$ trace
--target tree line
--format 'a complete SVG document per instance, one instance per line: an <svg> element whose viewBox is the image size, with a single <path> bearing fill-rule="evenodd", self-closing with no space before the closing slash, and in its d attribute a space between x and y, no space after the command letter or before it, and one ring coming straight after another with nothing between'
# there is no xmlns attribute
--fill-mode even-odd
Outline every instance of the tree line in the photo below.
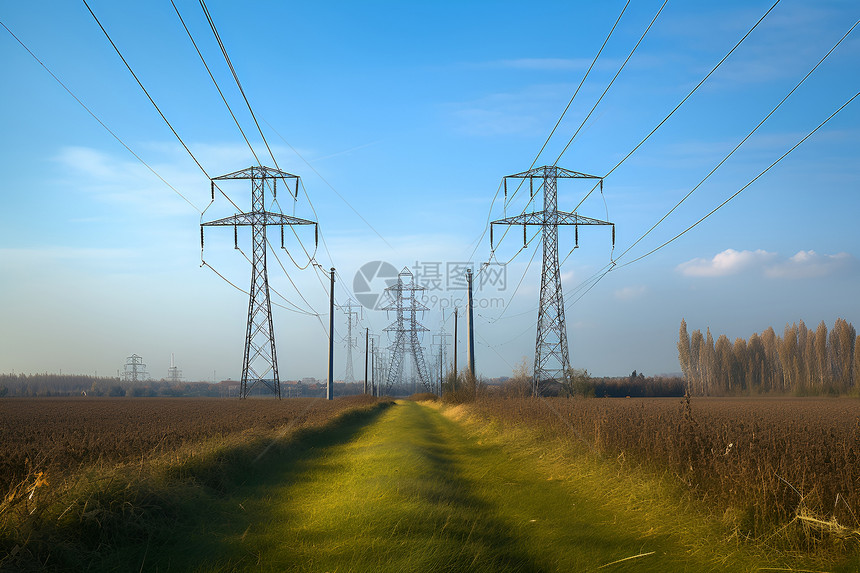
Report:
<svg viewBox="0 0 860 573"><path fill-rule="evenodd" d="M857 394L860 389L860 351L860 338L852 324L839 317L830 331L823 320L814 330L808 328L803 321L786 326L780 337L771 326L760 334L755 333L747 339L737 338L732 343L724 334L714 340L709 328L704 335L698 329L688 334L685 319L681 321L678 344L679 360L690 394L704 396L764 394L825 395Z"/></svg>
<svg viewBox="0 0 860 573"><path fill-rule="evenodd" d="M239 381L227 380L216 383L196 381L186 381L174 382L162 380L153 380L129 382L116 377L100 377L87 375L42 373L36 374L0 374L0 397L62 397L75 396L110 397L238 397L239 389ZM325 397L325 386L320 384L289 383L281 380L282 397ZM335 395L355 395L364 393L363 382L346 384L335 383Z"/></svg>

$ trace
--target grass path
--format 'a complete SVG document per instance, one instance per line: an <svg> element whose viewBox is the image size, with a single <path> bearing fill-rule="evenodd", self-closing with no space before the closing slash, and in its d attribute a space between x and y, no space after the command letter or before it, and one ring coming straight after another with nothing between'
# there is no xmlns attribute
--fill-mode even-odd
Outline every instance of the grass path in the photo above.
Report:
<svg viewBox="0 0 860 573"><path fill-rule="evenodd" d="M601 493L601 476L552 475L553 464L545 465L532 451L477 436L473 428L444 416L438 409L411 402L400 402L369 422L361 420L319 439L291 458L271 460L242 487L199 506L199 518L178 528L176 546L146 551L144 569L218 571L534 571L750 571L758 569L749 556L714 545L710 551L690 542L670 524L682 516L663 516L670 526L660 526L636 499L627 498L615 508Z"/></svg>

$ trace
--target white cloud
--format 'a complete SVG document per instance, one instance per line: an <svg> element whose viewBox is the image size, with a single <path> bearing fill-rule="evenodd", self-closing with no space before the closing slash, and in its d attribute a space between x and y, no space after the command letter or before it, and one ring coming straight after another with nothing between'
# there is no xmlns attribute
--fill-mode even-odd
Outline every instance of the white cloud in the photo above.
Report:
<svg viewBox="0 0 860 573"><path fill-rule="evenodd" d="M519 91L506 93L492 93L470 101L454 102L444 105L444 111L456 131L469 136L484 136L513 135L527 136L544 135L548 125L552 125L555 117L558 101L565 101L569 96L571 86L566 84L550 85L543 84L529 86Z"/></svg>
<svg viewBox="0 0 860 573"><path fill-rule="evenodd" d="M728 249L709 259L697 258L680 264L677 268L681 273L687 276L704 277L720 277L739 273L757 267L762 267L777 257L777 253L770 253L764 250L748 251L737 251L733 249Z"/></svg>
<svg viewBox="0 0 860 573"><path fill-rule="evenodd" d="M647 288L643 285L638 286L629 286L616 290L614 294L617 299L624 301L630 301L638 299L645 295Z"/></svg>
<svg viewBox="0 0 860 573"><path fill-rule="evenodd" d="M764 276L770 278L787 278L792 279L831 276L860 269L860 262L853 255L844 252L831 255L817 253L813 250L799 252L787 259L781 257L777 254L761 250L756 251L727 249L710 259L696 258L678 265L677 269L685 276L700 277L720 277L737 274L747 271L759 271Z"/></svg>
<svg viewBox="0 0 860 573"><path fill-rule="evenodd" d="M589 60L583 59L547 58L517 58L519 59L502 60L497 63L502 67L516 69L539 70L543 71L560 70L585 70L589 64Z"/></svg>
<svg viewBox="0 0 860 573"><path fill-rule="evenodd" d="M765 269L765 275L772 278L813 278L833 275L847 270L856 269L859 265L857 259L848 253L843 252L832 255L824 254L819 254L812 250L799 252L785 261L777 263Z"/></svg>

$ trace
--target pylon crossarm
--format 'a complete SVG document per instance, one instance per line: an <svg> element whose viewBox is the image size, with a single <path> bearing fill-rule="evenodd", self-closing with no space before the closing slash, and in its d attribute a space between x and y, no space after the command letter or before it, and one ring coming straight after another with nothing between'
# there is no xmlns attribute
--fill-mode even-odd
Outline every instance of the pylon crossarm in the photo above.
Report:
<svg viewBox="0 0 860 573"><path fill-rule="evenodd" d="M502 219L491 222L491 225L499 224L502 225L543 225L545 221L544 211L527 213Z"/></svg>
<svg viewBox="0 0 860 573"><path fill-rule="evenodd" d="M264 225L315 225L316 223L312 221L271 212L258 212L244 213L200 224L203 226L241 226Z"/></svg>
<svg viewBox="0 0 860 573"><path fill-rule="evenodd" d="M555 214L558 218L556 225L613 225L613 223L609 222L586 217L573 213L559 211Z"/></svg>
<svg viewBox="0 0 860 573"><path fill-rule="evenodd" d="M255 179L298 179L299 176L269 167L253 166L251 167L213 178L211 180Z"/></svg>
<svg viewBox="0 0 860 573"><path fill-rule="evenodd" d="M490 222L493 225L545 225L548 215L543 211L518 215ZM557 222L552 223L558 225L612 225L612 223L587 217L581 216L575 213L571 213L560 211L556 211Z"/></svg>
<svg viewBox="0 0 860 573"><path fill-rule="evenodd" d="M603 179L602 177L573 171L555 166L542 166L531 169L527 171L511 175L505 176L505 178L516 178L520 179L531 178L543 178L548 170L553 170L556 178L566 178L597 179Z"/></svg>

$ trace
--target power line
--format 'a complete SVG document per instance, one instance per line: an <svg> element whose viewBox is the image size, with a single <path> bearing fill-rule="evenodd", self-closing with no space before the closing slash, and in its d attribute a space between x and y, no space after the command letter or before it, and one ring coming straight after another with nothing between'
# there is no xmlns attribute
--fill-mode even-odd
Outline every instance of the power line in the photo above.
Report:
<svg viewBox="0 0 860 573"><path fill-rule="evenodd" d="M630 3L630 0L628 0L625 4L620 13L590 65L563 111L555 125L530 166L529 169L533 168L569 109L591 71L616 28Z"/></svg>
<svg viewBox="0 0 860 573"><path fill-rule="evenodd" d="M82 0L87 9L126 67L158 113L174 135L207 178L211 179L205 169L182 139L156 103L120 51L89 5L86 0Z"/></svg>
<svg viewBox="0 0 860 573"><path fill-rule="evenodd" d="M632 244L618 257L619 259L625 255L646 237L670 215L703 184L758 130L789 98L836 49L843 41L860 23L858 20L815 65L751 131L695 186L646 232L642 235Z"/></svg>
<svg viewBox="0 0 860 573"><path fill-rule="evenodd" d="M1 20L0 25L33 57L69 95L119 143L152 173L187 203L199 213L202 213L200 209L172 185L168 182L134 151L113 131L87 106L46 66Z"/></svg>
<svg viewBox="0 0 860 573"><path fill-rule="evenodd" d="M782 0L777 0L744 35L725 55L669 113L629 152L613 167L606 174L603 178L607 178L647 141L651 136L671 118L674 114L710 77L731 55L746 39ZM588 192L574 209L575 212L597 187L596 185Z"/></svg>
<svg viewBox="0 0 860 573"><path fill-rule="evenodd" d="M607 93L628 63L663 10L668 2L668 0L664 0L664 1L630 52L604 90L580 124L552 165L555 166L580 132ZM599 185L595 185L578 204L574 209L574 213L593 191ZM522 186L522 180L515 190L511 197L512 201ZM540 151L537 158L535 158L530 169L534 166L540 154ZM595 61L603 49L603 45L594 60ZM506 229L500 241L503 240L508 230ZM541 149L542 152L549 140L549 138ZM521 214L528 208L528 204L524 208ZM614 25L610 33L610 37L615 27ZM625 5L622 15L626 9L627 5ZM574 97L579 90L577 87L577 92L575 92ZM555 127L552 132L555 133ZM565 112L568 110L565 107ZM619 14L619 21L621 17ZM609 38L607 35L607 42ZM562 121L560 117L559 122ZM617 26L618 21L616 21ZM605 47L606 42L604 42ZM564 113L562 115L563 118Z"/></svg>
<svg viewBox="0 0 860 573"><path fill-rule="evenodd" d="M560 124L595 65L629 5L630 0L628 0L617 18L585 73L573 94L547 138L531 164L529 170L533 168ZM481 235L476 242L475 247L469 257L470 260L474 255L480 245L488 230L494 204L502 187L501 182L493 198L489 210L485 227ZM511 197L512 200L524 182L522 179ZM503 240L509 229L510 228L506 228L499 242ZM528 204L523 208L523 214L528 206ZM506 196L506 205L508 200Z"/></svg>
<svg viewBox="0 0 860 573"><path fill-rule="evenodd" d="M798 142L741 188L716 207L703 217L670 239L654 249L620 266L627 266L640 260L656 252L685 234L709 217L746 189L792 152L809 138L859 96L860 92L857 92L841 106Z"/></svg>
<svg viewBox="0 0 860 573"><path fill-rule="evenodd" d="M206 70L221 98L243 138L250 150L259 167L263 167L259 159L248 138L235 115L205 59L173 0L171 0L172 6L197 53Z"/></svg>
<svg viewBox="0 0 860 573"><path fill-rule="evenodd" d="M224 281L235 289L244 294L249 295L248 291L245 290L238 286L227 278L213 267L206 262L202 261L200 266L205 266L211 270L219 277ZM280 304L275 302L272 303L272 304L279 307L289 311L296 312L300 312L293 309Z"/></svg>
<svg viewBox="0 0 860 573"><path fill-rule="evenodd" d="M276 169L281 170L264 134L261 129L251 105L246 95L233 65L218 32L214 22L207 8L204 0L199 0L199 3L205 15L222 53L236 83L258 130L269 153L275 165Z"/></svg>
<svg viewBox="0 0 860 573"><path fill-rule="evenodd" d="M159 115L198 167L208 179L212 180L208 173L166 117L142 83L98 18L88 4L86 0L82 0L87 9L115 51ZM221 193L238 211L243 212L230 197L225 194L216 184L215 186ZM207 207L203 213L209 208Z"/></svg>
<svg viewBox="0 0 860 573"><path fill-rule="evenodd" d="M776 0L774 3L728 52L669 113L666 117L662 120L623 158L603 177L606 178L612 173L621 165L647 141L657 130L669 120L672 116L709 78L731 55L746 39L758 26L779 3L782 0Z"/></svg>
<svg viewBox="0 0 860 573"><path fill-rule="evenodd" d="M333 187L326 178L321 175L311 163L303 157L270 123L264 119L264 121L273 132L310 168L336 195L340 199L388 246L393 249L393 248L387 241L361 214L351 203Z"/></svg>
<svg viewBox="0 0 860 573"><path fill-rule="evenodd" d="M668 2L668 0L664 0L664 2L648 25L645 30L612 79L608 84L593 106L557 157L553 165L557 165L559 161L584 126L615 81L619 76L640 45L663 10Z"/></svg>

